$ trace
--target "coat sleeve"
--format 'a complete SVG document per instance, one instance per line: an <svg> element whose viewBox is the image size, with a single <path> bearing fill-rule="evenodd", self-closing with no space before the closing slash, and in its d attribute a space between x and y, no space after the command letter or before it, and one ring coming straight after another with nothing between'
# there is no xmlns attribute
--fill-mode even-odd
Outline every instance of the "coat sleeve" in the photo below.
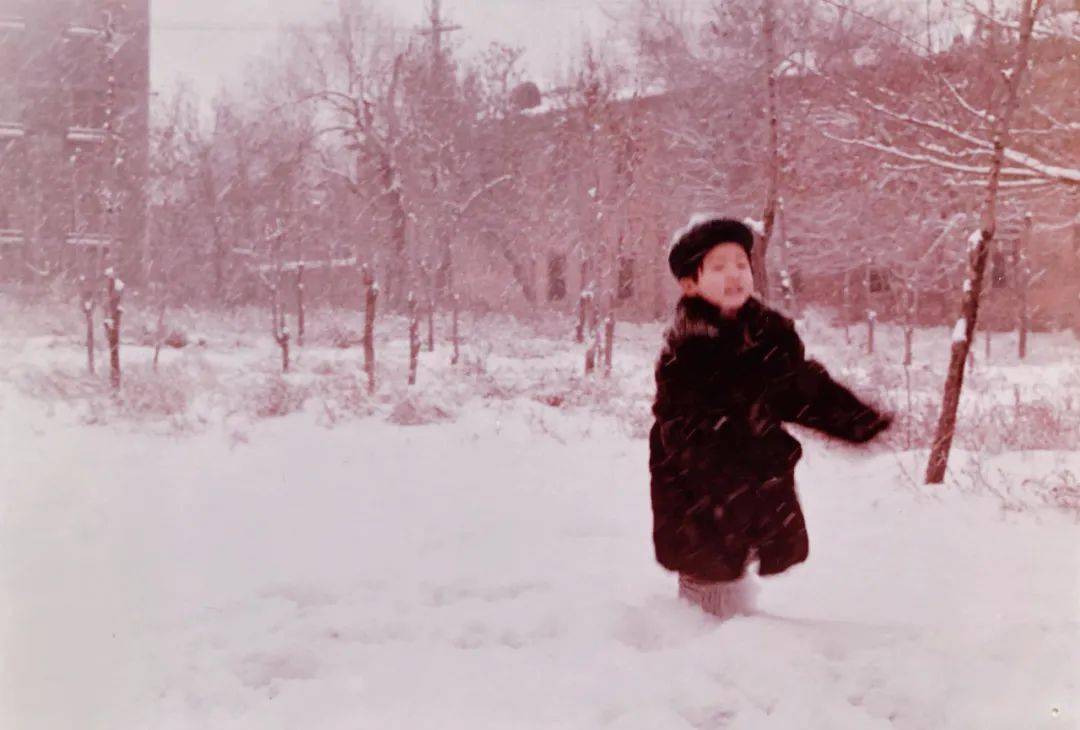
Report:
<svg viewBox="0 0 1080 730"><path fill-rule="evenodd" d="M785 323L781 336L789 368L780 391L778 406L782 420L806 426L847 441L859 443L868 441L887 428L892 422L892 416L882 412L861 400L847 388L833 379L824 366L812 359L806 359L804 346L793 325Z"/></svg>

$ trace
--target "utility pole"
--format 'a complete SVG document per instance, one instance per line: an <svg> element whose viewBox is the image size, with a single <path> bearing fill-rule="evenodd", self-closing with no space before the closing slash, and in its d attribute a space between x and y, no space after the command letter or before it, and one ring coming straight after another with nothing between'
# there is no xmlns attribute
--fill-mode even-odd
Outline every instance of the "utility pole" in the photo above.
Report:
<svg viewBox="0 0 1080 730"><path fill-rule="evenodd" d="M437 67L441 62L442 33L463 29L461 25L444 25L441 18L441 0L429 0L428 7L428 14L429 28L418 31L419 35L432 36L432 51L433 67Z"/></svg>
<svg viewBox="0 0 1080 730"><path fill-rule="evenodd" d="M441 15L441 0L428 0L428 27L417 30L419 35L430 36L431 57L425 106L432 120L439 119L450 103L454 84L451 71L445 61L442 51L442 37L444 33L460 30L462 26L455 24L445 24ZM447 296L452 298L452 269L453 253L450 233L437 227L436 236L443 240L443 250L440 263L436 265L440 273L436 277L431 271L427 270L429 333L429 344L430 348L436 282L441 281ZM442 153L449 143L434 149L430 162L431 191L436 199L443 199L445 192L442 188Z"/></svg>

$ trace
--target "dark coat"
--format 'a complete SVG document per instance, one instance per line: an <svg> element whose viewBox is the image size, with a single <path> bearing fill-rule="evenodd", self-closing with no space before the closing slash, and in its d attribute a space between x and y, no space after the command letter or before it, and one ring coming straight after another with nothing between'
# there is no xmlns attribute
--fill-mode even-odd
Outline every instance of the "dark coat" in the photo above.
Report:
<svg viewBox="0 0 1080 730"><path fill-rule="evenodd" d="M805 358L803 345L790 320L752 298L731 318L724 318L714 306L697 297L681 299L656 367L655 421L650 433L650 472L656 558L663 567L703 580L724 581L740 577L753 550L760 559L759 574L776 574L806 559L808 552L806 527L794 487L794 468L802 453L801 444L782 427L782 422L799 423L851 442L867 441L889 425L891 418L878 412L833 380L823 366Z"/></svg>

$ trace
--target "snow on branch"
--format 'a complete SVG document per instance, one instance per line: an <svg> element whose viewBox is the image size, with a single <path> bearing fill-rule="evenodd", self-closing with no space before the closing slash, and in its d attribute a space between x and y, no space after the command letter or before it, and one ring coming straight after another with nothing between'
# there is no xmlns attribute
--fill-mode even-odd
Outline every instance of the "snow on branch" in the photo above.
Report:
<svg viewBox="0 0 1080 730"><path fill-rule="evenodd" d="M508 173L490 181L472 193L468 199L458 208L457 215L460 217L465 215L471 206L485 194L505 182L511 181L514 177Z"/></svg>
<svg viewBox="0 0 1080 730"><path fill-rule="evenodd" d="M920 118L910 114L895 111L852 90L847 90L848 96L860 102L879 114L903 123L937 132L970 145L988 154L992 153L994 146L992 142L960 130L950 123ZM1068 185L1080 185L1080 169L1047 163L1029 154L1007 147L1004 151L1005 159L1031 171L1041 177ZM894 146L862 141L856 141L880 150L914 161L930 162L957 171L963 171L958 167L939 158L929 158L911 153L905 153ZM954 89L956 97L968 111L987 123L995 122L993 115L978 110L965 102ZM950 157L976 155L976 150L958 153L949 152L943 147L931 148L924 142L921 146L935 154ZM1003 168L1002 174L1022 177L1027 176L1018 168ZM989 169L973 168L967 171L985 174ZM1040 110L1044 116L1051 117Z"/></svg>
<svg viewBox="0 0 1080 730"><path fill-rule="evenodd" d="M867 140L841 137L822 131L821 134L827 138L844 144L860 146L909 161L929 164L945 170L982 176L988 175L990 171L989 165L985 166L967 165L942 159L932 155L909 152L894 146ZM1028 179L1039 179L1038 175L1032 170L1022 168L1004 167L1000 170L1002 175Z"/></svg>

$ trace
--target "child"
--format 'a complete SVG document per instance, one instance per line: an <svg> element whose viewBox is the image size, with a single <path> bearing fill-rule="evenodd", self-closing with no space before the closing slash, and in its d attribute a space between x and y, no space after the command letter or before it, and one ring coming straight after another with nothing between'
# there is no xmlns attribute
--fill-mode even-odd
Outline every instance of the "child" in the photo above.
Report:
<svg viewBox="0 0 1080 730"><path fill-rule="evenodd" d="M866 442L890 425L891 418L867 405L831 378L823 366L805 358L803 345L790 320L753 298L750 253L755 239L746 225L734 219L715 218L694 224L679 235L669 254L669 266L684 291L656 367L655 421L650 433L650 463L655 552L659 564L679 574L680 595L719 617L752 611L752 585L743 577L748 565L756 559L760 576L777 574L808 558L808 538L794 483L794 468L801 455L800 443L782 428L782 422L795 422L852 442Z"/></svg>

